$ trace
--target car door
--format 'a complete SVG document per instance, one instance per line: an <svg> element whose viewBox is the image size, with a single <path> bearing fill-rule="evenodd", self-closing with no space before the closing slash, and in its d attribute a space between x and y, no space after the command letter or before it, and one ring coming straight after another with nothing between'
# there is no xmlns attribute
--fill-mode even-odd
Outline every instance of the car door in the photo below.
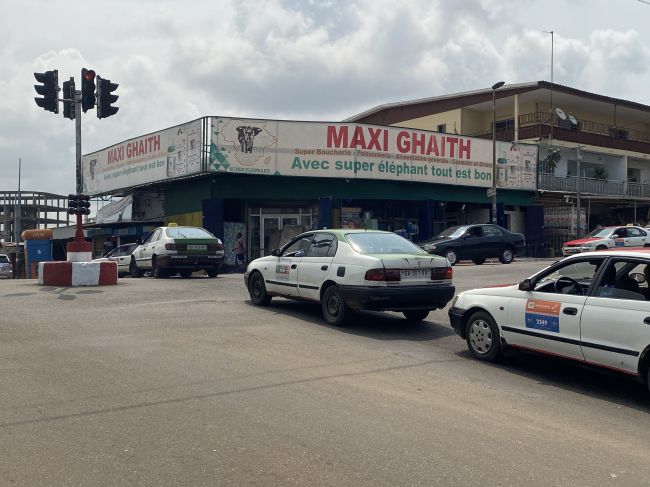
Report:
<svg viewBox="0 0 650 487"><path fill-rule="evenodd" d="M487 257L500 257L505 247L505 241L503 231L497 225L482 225L483 236L481 238L481 246L480 251L483 253L480 255Z"/></svg>
<svg viewBox="0 0 650 487"><path fill-rule="evenodd" d="M276 261L265 276L265 280L267 291L294 297L299 295L297 286L298 266L304 256L309 248L313 234L303 234L295 238L282 248Z"/></svg>
<svg viewBox="0 0 650 487"><path fill-rule="evenodd" d="M124 245L119 247L115 255L118 266L118 272L128 272L130 260L131 250L133 249L132 244Z"/></svg>
<svg viewBox="0 0 650 487"><path fill-rule="evenodd" d="M613 286L605 281L604 276L608 274L609 269L604 272L592 295L587 298L581 318L581 345L585 359L589 362L633 374L637 373L640 354L650 343L650 304L639 287L634 291L621 283L625 280L631 279L630 274L642 273L650 260L627 258L613 258L608 262L608 266L614 267L616 279Z"/></svg>
<svg viewBox="0 0 650 487"><path fill-rule="evenodd" d="M458 249L459 257L469 259L482 256L481 250L483 233L481 225L476 225L468 228L460 238L460 245Z"/></svg>
<svg viewBox="0 0 650 487"><path fill-rule="evenodd" d="M532 281L533 287L531 291L516 290L508 303L507 318L507 325L502 327L503 336L508 344L580 360L584 360L580 343L580 319L587 297L588 292L605 257L591 257L561 262L552 266L536 276ZM579 294L574 285L576 281L581 285L584 294Z"/></svg>
<svg viewBox="0 0 650 487"><path fill-rule="evenodd" d="M634 227L627 227L627 236L625 240L626 246L633 247L643 247L646 242L646 238L647 234L642 230L638 228Z"/></svg>
<svg viewBox="0 0 650 487"><path fill-rule="evenodd" d="M161 229L157 229L147 236L140 246L136 250L133 255L137 263L138 267L147 267L150 262L146 262L151 259L151 247L155 237L157 241L157 235L160 235Z"/></svg>
<svg viewBox="0 0 650 487"><path fill-rule="evenodd" d="M322 283L326 280L330 273L331 264L337 248L337 239L333 234L324 232L315 234L310 246L305 255L297 262L298 280L298 290L300 296L309 299L320 300L320 290Z"/></svg>
<svg viewBox="0 0 650 487"><path fill-rule="evenodd" d="M627 227L621 227L616 229L613 233L611 238L613 239L615 247L624 247L629 246L627 235Z"/></svg>

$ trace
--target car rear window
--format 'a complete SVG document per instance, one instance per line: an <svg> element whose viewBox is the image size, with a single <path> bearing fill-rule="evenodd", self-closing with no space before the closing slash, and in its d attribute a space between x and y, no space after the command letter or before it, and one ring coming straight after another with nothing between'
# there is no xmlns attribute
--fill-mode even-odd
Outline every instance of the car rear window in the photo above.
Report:
<svg viewBox="0 0 650 487"><path fill-rule="evenodd" d="M167 237L172 238L215 238L213 235L204 229L200 228L192 227L173 227L165 229Z"/></svg>
<svg viewBox="0 0 650 487"><path fill-rule="evenodd" d="M369 233L362 233L346 234L345 238L355 251L362 254L421 254L428 255L427 253L411 242L396 234L368 232Z"/></svg>

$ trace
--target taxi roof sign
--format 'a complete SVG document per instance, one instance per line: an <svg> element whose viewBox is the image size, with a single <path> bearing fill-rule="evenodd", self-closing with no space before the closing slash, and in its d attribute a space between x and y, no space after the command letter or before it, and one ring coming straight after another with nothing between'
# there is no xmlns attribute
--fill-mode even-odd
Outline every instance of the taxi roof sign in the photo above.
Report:
<svg viewBox="0 0 650 487"><path fill-rule="evenodd" d="M176 227L177 225L177 223L170 222L169 224L168 222L168 226L171 227Z"/></svg>

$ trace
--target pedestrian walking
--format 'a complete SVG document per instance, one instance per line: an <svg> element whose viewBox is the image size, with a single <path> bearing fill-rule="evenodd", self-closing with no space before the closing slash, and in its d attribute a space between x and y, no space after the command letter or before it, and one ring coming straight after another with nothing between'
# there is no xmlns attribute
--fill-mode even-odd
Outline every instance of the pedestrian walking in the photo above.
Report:
<svg viewBox="0 0 650 487"><path fill-rule="evenodd" d="M236 242L235 254L236 258L235 263L235 272L238 272L241 265L241 272L245 271L246 249L243 237L240 231L236 236Z"/></svg>

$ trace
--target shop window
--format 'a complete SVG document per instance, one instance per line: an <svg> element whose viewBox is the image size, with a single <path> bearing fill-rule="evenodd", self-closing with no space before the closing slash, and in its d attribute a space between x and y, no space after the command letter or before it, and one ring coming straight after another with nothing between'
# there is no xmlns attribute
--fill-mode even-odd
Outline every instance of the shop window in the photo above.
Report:
<svg viewBox="0 0 650 487"><path fill-rule="evenodd" d="M437 127L436 131L440 133L447 133L446 126L446 124L438 124Z"/></svg>

